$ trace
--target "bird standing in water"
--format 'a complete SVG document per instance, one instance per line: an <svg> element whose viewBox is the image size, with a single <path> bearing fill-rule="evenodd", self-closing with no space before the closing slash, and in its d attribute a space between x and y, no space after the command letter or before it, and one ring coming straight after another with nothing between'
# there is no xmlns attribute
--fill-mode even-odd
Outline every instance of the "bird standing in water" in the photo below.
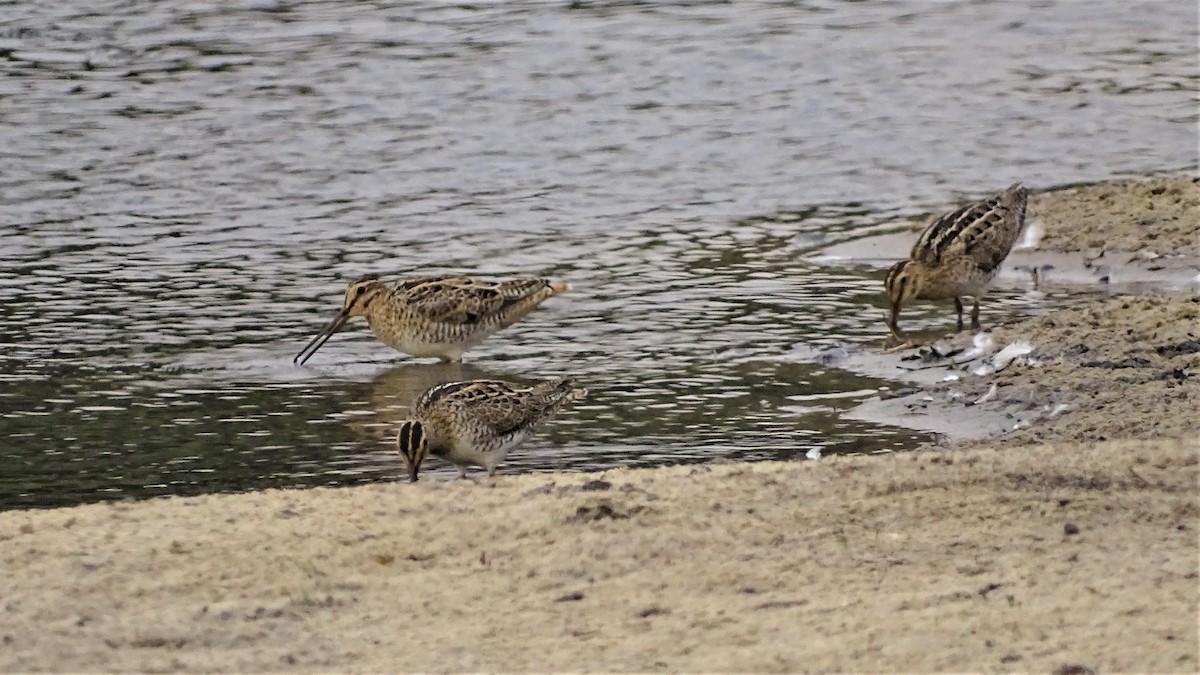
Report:
<svg viewBox="0 0 1200 675"><path fill-rule="evenodd" d="M893 265L885 278L885 287L891 305L887 322L890 330L897 338L907 339L897 324L901 306L914 299L942 300L953 297L957 313L957 330L963 330L963 296L972 296L971 328L979 328L979 302L1024 228L1028 191L1017 182L997 195L969 204L936 219L922 232L907 259Z"/></svg>
<svg viewBox="0 0 1200 675"><path fill-rule="evenodd" d="M341 310L293 360L302 365L338 330L351 318L364 315L373 334L381 341L399 351L418 357L433 356L449 362L461 361L463 353L496 332L525 317L547 299L569 289L569 285L542 278L519 278L496 282L483 282L468 276L443 275L407 278L390 284L374 277L361 278L348 286Z"/></svg>
<svg viewBox="0 0 1200 675"><path fill-rule="evenodd" d="M482 466L491 477L508 451L526 441L539 423L553 416L564 403L586 397L586 390L574 388L572 381L566 378L541 382L529 387L522 387L498 380L476 380L445 383L433 386L422 393L412 407L412 419L401 421L397 437L398 450L406 463L410 480L417 481L420 466L429 453L455 465L463 479L469 465Z"/></svg>

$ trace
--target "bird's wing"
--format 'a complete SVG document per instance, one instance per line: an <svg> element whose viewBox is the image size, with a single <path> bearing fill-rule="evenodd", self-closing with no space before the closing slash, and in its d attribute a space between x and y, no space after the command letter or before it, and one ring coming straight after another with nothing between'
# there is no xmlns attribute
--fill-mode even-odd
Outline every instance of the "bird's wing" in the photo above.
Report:
<svg viewBox="0 0 1200 675"><path fill-rule="evenodd" d="M496 283L485 283L466 276L430 279L403 289L404 302L413 310L433 322L455 324L473 324L506 314L507 309L540 294L548 294L550 283L545 279L528 278L514 279Z"/></svg>
<svg viewBox="0 0 1200 675"><path fill-rule="evenodd" d="M910 255L912 259L934 265L949 257L969 257L983 270L990 271L1001 264L1023 229L1027 191L1017 183L998 195L969 204L935 219L919 237Z"/></svg>
<svg viewBox="0 0 1200 675"><path fill-rule="evenodd" d="M449 408L457 408L462 414L466 414L488 430L491 435L502 437L533 426L557 409L562 402L574 394L569 380L559 380L539 383L531 387L518 388L506 382L483 380L469 383L446 395L444 404Z"/></svg>

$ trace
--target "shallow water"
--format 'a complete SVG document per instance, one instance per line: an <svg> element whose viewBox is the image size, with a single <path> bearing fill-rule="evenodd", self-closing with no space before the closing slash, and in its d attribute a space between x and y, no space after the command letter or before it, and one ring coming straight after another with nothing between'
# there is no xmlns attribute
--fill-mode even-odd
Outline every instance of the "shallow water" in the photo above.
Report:
<svg viewBox="0 0 1200 675"><path fill-rule="evenodd" d="M906 226L912 218L1021 180L1036 188L1195 165L1194 5L1158 2L1147 12L1117 0L1022 3L894 1L748 4L538 3L376 5L354 2L154 3L88 2L86 12L46 1L8 4L0 15L0 206L0 507L58 505L113 498L396 479L402 472L385 431L422 387L448 378L574 375L592 396L550 424L502 467L507 472L710 460L802 457L808 452L877 452L914 446L925 434L842 419L839 413L892 384L789 355L884 339L879 260L832 264L815 253L829 245ZM487 342L461 368L409 361L372 341L359 321L329 342L303 369L290 359L336 309L344 282L360 274L439 270L548 275L571 280L575 289ZM1032 293L1012 276L984 307L985 322L1050 311L1071 299L1066 292ZM906 314L907 322L949 325L950 309L923 305Z"/></svg>

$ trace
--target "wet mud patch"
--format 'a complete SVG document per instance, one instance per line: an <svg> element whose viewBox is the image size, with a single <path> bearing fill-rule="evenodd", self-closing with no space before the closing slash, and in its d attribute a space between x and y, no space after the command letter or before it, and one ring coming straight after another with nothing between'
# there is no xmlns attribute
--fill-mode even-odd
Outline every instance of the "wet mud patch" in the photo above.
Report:
<svg viewBox="0 0 1200 675"><path fill-rule="evenodd" d="M1097 441L1112 438L1154 438L1196 435L1200 422L1195 419L1200 353L1200 179L1185 175L1103 183L1046 191L1031 196L1025 236L1010 255L994 287L1024 290L1028 298L1064 292L1079 299L1060 308L1043 307L1037 316L991 326L988 332L937 339L936 334L909 329L909 333L934 342L931 348L894 353L870 345L795 356L906 383L891 395L868 400L847 414L850 418L939 433L946 441L974 443L1002 435L1005 445L1055 440ZM827 264L858 265L881 268L906 255L916 233L908 230L845 241L812 253L812 259Z"/></svg>
<svg viewBox="0 0 1200 675"><path fill-rule="evenodd" d="M1200 297L1113 298L999 328L986 337L989 344L1006 346L989 356L962 358L980 338L967 336L935 345L930 371L944 374L943 381L893 399L866 402L852 413L864 419L923 425L947 436L946 440L977 446L986 437L988 445L1020 445L1049 441L1102 441L1110 439L1195 438L1200 428L1195 412L1200 398L1200 350L1191 350L1200 337ZM1021 356L1008 360L995 358L1015 345Z"/></svg>
<svg viewBox="0 0 1200 675"><path fill-rule="evenodd" d="M982 405L996 398L995 389L986 389L980 393L954 386L966 380L985 381L987 376L1030 361L1033 347L1027 340L1017 339L1007 344L999 343L990 331L974 334L965 333L938 340L927 346L899 351L885 349L878 345L862 345L817 352L796 351L792 356L822 363L866 375L899 381L899 386L867 400L843 414L845 418L930 432L940 435L944 440L957 441L994 437L1007 432L1017 425L1029 423L1030 414L1008 408ZM1046 409L1047 413L1058 414L1059 410Z"/></svg>
<svg viewBox="0 0 1200 675"><path fill-rule="evenodd" d="M1195 414L1200 395L1200 354L1179 347L1200 339L1200 297L1147 297L1108 300L996 330L1000 342L1026 336L1034 346L1034 365L1018 367L994 375L999 399L1028 408L1059 410L1060 414L1017 429L1001 441L1006 445L1055 439L1097 441L1113 438L1149 439L1175 437L1196 438L1200 423ZM966 398L981 388L982 383L963 383Z"/></svg>
<svg viewBox="0 0 1200 675"><path fill-rule="evenodd" d="M627 520L642 512L645 507L637 504L626 504L609 500L599 500L595 502L578 506L575 513L566 520L573 523L589 523L607 520Z"/></svg>

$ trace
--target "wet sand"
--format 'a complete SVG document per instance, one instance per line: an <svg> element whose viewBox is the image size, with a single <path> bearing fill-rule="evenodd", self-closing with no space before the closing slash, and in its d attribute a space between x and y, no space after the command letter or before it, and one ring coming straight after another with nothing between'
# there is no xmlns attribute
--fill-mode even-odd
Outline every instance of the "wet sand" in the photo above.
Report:
<svg viewBox="0 0 1200 675"><path fill-rule="evenodd" d="M1022 428L996 439L931 451L789 463L727 464L582 474L533 474L473 483L421 483L183 498L0 513L0 670L370 670L929 671L933 670L1106 671L1197 671L1200 607L1200 445L1196 412L1200 390L1200 304L1193 295L1099 299L1069 311L995 329L996 344L1028 339L1035 364L1015 363L997 373L931 386L924 394L962 415L1008 415ZM1091 245L1064 230L1106 226L1103 238L1135 251L1141 220L1093 217L1056 203L1101 188L1143 199L1141 182L1037 195L1030 209L1045 223L1045 247ZM1156 238L1180 250L1200 235L1194 207ZM1168 188L1145 199L1174 199Z"/></svg>
<svg viewBox="0 0 1200 675"><path fill-rule="evenodd" d="M926 377L924 385L900 389L896 397L864 403L852 414L861 419L944 433L941 448L1011 447L1048 442L1090 442L1122 439L1200 438L1200 296L1172 296L1107 298L1089 301L1078 307L976 333L966 332L915 350L886 357L884 362ZM1028 352L1006 365L998 353L1021 345Z"/></svg>
<svg viewBox="0 0 1200 675"><path fill-rule="evenodd" d="M997 329L993 334L997 347L1024 340L1032 347L1031 364L1011 366L986 378L970 377L940 388L936 397L953 396L960 414L967 415L971 406L983 413L1005 414L1017 428L999 438L972 443L992 447L1006 447L1050 441L1102 441L1115 438L1128 439L1193 438L1200 436L1200 297L1143 297L1109 299ZM985 402L972 406L995 385L995 391Z"/></svg>

